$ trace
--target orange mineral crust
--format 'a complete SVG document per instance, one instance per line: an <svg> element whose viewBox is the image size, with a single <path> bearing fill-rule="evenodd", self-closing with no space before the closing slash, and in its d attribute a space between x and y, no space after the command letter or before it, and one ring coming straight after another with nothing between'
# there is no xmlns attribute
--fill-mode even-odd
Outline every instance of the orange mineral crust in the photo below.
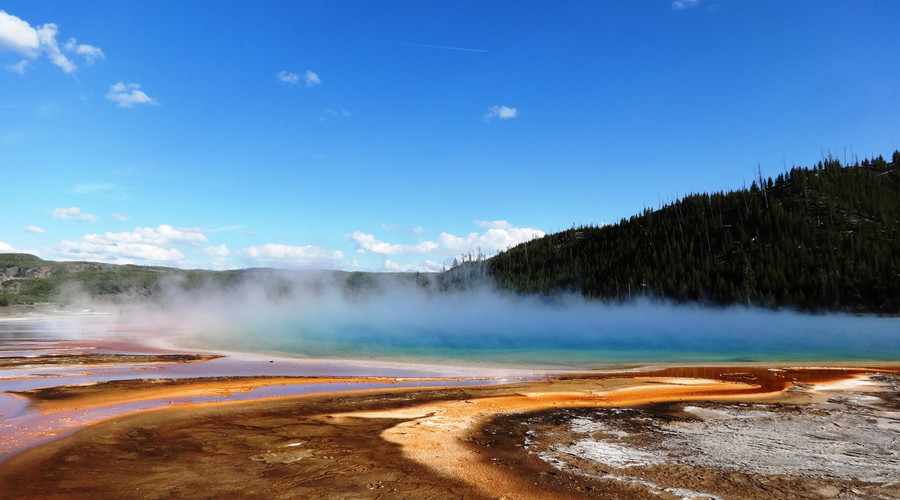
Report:
<svg viewBox="0 0 900 500"><path fill-rule="evenodd" d="M405 387L262 399L224 404L212 402L109 418L83 430L22 453L0 464L0 489L10 498L65 498L190 496L248 498L264 495L273 498L344 497L365 498L590 498L598 496L613 498L675 498L680 490L728 493L745 490L747 498L764 498L739 481L763 481L759 477L736 473L711 480L706 468L693 473L642 468L651 477L685 477L676 489L630 479L633 475L584 476L528 452L528 432L512 424L529 415L563 416L572 411L601 412L611 409L667 405L733 404L723 402L751 402L759 407L791 405L804 408L840 395L864 394L896 378L897 368L799 368L741 367L671 367L658 370L591 374L504 385L436 388ZM116 397L120 400L197 391L239 391L284 380L253 381L208 379L159 388L151 381L135 381ZM792 482L781 478L778 488L839 492L862 487L851 480L804 479ZM109 397L68 387L64 404L101 404ZM497 427L520 433L518 438L504 437L485 430ZM53 400L32 395L40 406ZM332 383L331 378L308 383ZM757 491L768 491L763 483Z"/></svg>

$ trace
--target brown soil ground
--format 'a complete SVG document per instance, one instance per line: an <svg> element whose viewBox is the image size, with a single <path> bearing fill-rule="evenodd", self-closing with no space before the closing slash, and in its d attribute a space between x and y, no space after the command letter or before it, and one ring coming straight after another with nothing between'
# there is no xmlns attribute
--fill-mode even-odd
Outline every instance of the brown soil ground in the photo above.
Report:
<svg viewBox="0 0 900 500"><path fill-rule="evenodd" d="M665 463L611 466L577 453L559 453L587 439L599 442L628 438L629 449L660 454L672 419L698 419L685 412L734 412L730 420L740 421L741 402L751 401L763 408L779 405L807 409L809 418L821 418L822 411L843 415L856 411L862 419L893 421L899 408L894 375L873 375L866 369L773 371L762 368L715 367L701 372L689 372L625 373L491 387L440 389L400 389L173 408L117 417L16 456L0 465L0 488L3 498L562 498L713 498L794 498L851 497L900 498L896 485L839 477L746 471L700 464ZM76 387L55 400L81 404L98 396L87 387L80 397ZM871 393L878 403L833 405L841 396ZM893 450L857 450L860 460L891 460ZM584 433L575 419L587 419L607 430ZM42 405L54 400L52 391L31 396ZM621 417L616 408L633 408L641 413ZM150 380L122 391L149 390ZM792 429L787 424L773 430L772 441L780 440L779 429ZM876 378L882 381L866 387L858 384ZM857 382L840 387L832 384L840 381ZM215 388L215 379L202 383Z"/></svg>
<svg viewBox="0 0 900 500"><path fill-rule="evenodd" d="M78 354L60 354L29 356L16 356L0 357L0 369L21 368L30 368L48 366L110 366L167 363L178 363L208 361L222 356L202 355L170 354L90 354L80 353Z"/></svg>

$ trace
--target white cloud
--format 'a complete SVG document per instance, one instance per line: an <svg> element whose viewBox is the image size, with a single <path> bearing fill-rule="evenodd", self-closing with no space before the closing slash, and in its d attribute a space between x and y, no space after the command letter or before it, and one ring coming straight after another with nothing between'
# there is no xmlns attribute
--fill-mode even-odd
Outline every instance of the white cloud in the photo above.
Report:
<svg viewBox="0 0 900 500"><path fill-rule="evenodd" d="M475 220L475 224L482 228L487 229L491 229L495 228L500 229L509 229L514 227L510 223L504 220L489 221Z"/></svg>
<svg viewBox="0 0 900 500"><path fill-rule="evenodd" d="M334 251L311 245L303 246L294 246L278 244L267 244L259 246L252 246L237 252L249 261L273 266L308 267L335 267L344 256L341 251Z"/></svg>
<svg viewBox="0 0 900 500"><path fill-rule="evenodd" d="M31 58L37 57L40 45L39 39L37 31L27 22L0 9L0 48L14 51Z"/></svg>
<svg viewBox="0 0 900 500"><path fill-rule="evenodd" d="M674 0L672 4L672 8L677 10L681 10L689 8L699 6L699 0Z"/></svg>
<svg viewBox="0 0 900 500"><path fill-rule="evenodd" d="M115 221L122 222L128 221L130 218L129 216L125 216L119 213L114 213L110 215L110 218Z"/></svg>
<svg viewBox="0 0 900 500"><path fill-rule="evenodd" d="M442 233L439 238L442 247L460 254L472 252L480 248L485 252L493 252L503 250L545 235L543 231L531 228L499 228L489 229L483 233L471 233L463 238L446 233Z"/></svg>
<svg viewBox="0 0 900 500"><path fill-rule="evenodd" d="M207 238L199 228L177 228L167 225L161 225L156 228L138 227L129 232L97 234L88 234L75 241L65 240L56 246L56 250L65 257L72 259L114 263L133 263L138 260L151 264L156 263L170 264L184 260L185 256L171 245L194 245L207 242Z"/></svg>
<svg viewBox="0 0 900 500"><path fill-rule="evenodd" d="M490 107L484 117L484 121L487 123L495 118L504 119L508 119L516 117L517 113L517 109L504 106L495 105L495 106Z"/></svg>
<svg viewBox="0 0 900 500"><path fill-rule="evenodd" d="M393 244L378 240L372 235L357 231L345 236L355 242L358 254L369 252L381 255L429 255L445 258L449 258L469 253L476 253L479 248L486 253L494 252L506 249L534 238L544 236L544 232L537 229L514 227L503 220L485 224L506 227L485 227L486 231L479 233L474 232L462 237L447 233L441 233L436 241L422 241L416 244Z"/></svg>
<svg viewBox="0 0 900 500"><path fill-rule="evenodd" d="M295 73L282 70L275 75L280 81L291 84L298 84L300 77Z"/></svg>
<svg viewBox="0 0 900 500"><path fill-rule="evenodd" d="M226 257L231 253L225 244L219 246L213 247L208 247L200 251L200 253L214 257Z"/></svg>
<svg viewBox="0 0 900 500"><path fill-rule="evenodd" d="M24 76L25 70L29 62L27 59L21 61L18 63L5 66L6 69L12 72L17 73Z"/></svg>
<svg viewBox="0 0 900 500"><path fill-rule="evenodd" d="M67 259L81 260L122 264L133 264L135 260L147 261L144 263L170 263L184 260L184 255L176 249L168 249L153 245L141 244L124 244L106 241L101 235L86 235L80 240L74 241L64 240L56 246L56 250Z"/></svg>
<svg viewBox="0 0 900 500"><path fill-rule="evenodd" d="M207 242L207 238L201 229L197 228L175 228L169 225L161 225L156 228L144 227L137 227L133 230L129 232L112 233L108 232L103 236L106 240L114 242L144 244L163 246L171 244L195 244Z"/></svg>
<svg viewBox="0 0 900 500"><path fill-rule="evenodd" d="M375 239L374 235L364 233L357 231L353 233L345 236L354 241L358 250L363 250L382 255L423 255L436 253L440 248L438 244L434 242L426 241L413 245L407 244L391 244Z"/></svg>
<svg viewBox="0 0 900 500"><path fill-rule="evenodd" d="M58 208L54 210L52 216L55 218L65 220L73 220L91 222L99 221L99 218L92 214L82 213L80 208L76 207L72 207L68 208Z"/></svg>
<svg viewBox="0 0 900 500"><path fill-rule="evenodd" d="M295 73L282 70L277 73L276 76L280 81L294 85L299 83L301 76ZM306 71L303 77L302 77L307 87L310 87L321 84L321 80L317 74L311 71Z"/></svg>
<svg viewBox="0 0 900 500"><path fill-rule="evenodd" d="M135 83L129 83L119 82L111 86L106 96L106 98L117 103L118 107L132 107L136 104L157 104L157 102L140 89L140 85Z"/></svg>
<svg viewBox="0 0 900 500"><path fill-rule="evenodd" d="M321 80L317 74L311 71L306 71L304 77L307 87L312 87L312 86L321 84Z"/></svg>
<svg viewBox="0 0 900 500"><path fill-rule="evenodd" d="M42 228L35 226L28 226L22 229L23 233L24 232L39 234L40 234L47 232Z"/></svg>
<svg viewBox="0 0 900 500"><path fill-rule="evenodd" d="M225 244L213 247L208 247L199 251L199 253L212 257L211 266L215 269L223 269L227 267L227 257L232 253Z"/></svg>
<svg viewBox="0 0 900 500"><path fill-rule="evenodd" d="M78 68L61 50L56 38L59 31L58 26L53 23L48 23L33 28L27 21L0 10L0 48L15 51L31 59L36 59L40 54L45 54L52 63L60 68L66 73L72 73ZM86 63L90 65L95 61L105 57L102 51L99 47L86 44L78 44L76 39L70 37L63 47L67 52L83 57ZM23 75L28 63L27 59L16 64L5 66L9 70Z"/></svg>
<svg viewBox="0 0 900 500"><path fill-rule="evenodd" d="M397 264L389 259L384 262L383 271L394 272L438 272L442 270L444 266L431 260L426 260L423 262L414 262L404 265Z"/></svg>
<svg viewBox="0 0 900 500"><path fill-rule="evenodd" d="M48 23L37 28L37 31L42 51L47 55L51 62L60 68L66 73L71 73L75 71L76 67L60 50L56 41L56 36L58 32L57 24L52 23Z"/></svg>
<svg viewBox="0 0 900 500"><path fill-rule="evenodd" d="M40 255L41 252L39 250L27 249L16 248L4 242L0 241L0 253L22 253L36 255Z"/></svg>
<svg viewBox="0 0 900 500"><path fill-rule="evenodd" d="M68 52L73 52L78 55L83 57L88 65L92 65L97 59L104 59L105 55L99 47L86 44L78 44L76 38L69 38L64 46Z"/></svg>

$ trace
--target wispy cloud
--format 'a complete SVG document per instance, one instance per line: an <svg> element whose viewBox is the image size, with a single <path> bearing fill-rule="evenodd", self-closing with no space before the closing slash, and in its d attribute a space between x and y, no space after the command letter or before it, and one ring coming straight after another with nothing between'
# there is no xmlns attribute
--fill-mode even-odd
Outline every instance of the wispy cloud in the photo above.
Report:
<svg viewBox="0 0 900 500"><path fill-rule="evenodd" d="M133 230L129 232L111 233L106 233L104 237L110 241L125 243L136 243L157 245L162 246L172 244L195 244L204 243L208 241L204 233L201 229L196 227L190 228L178 228L168 225L161 225L155 228L147 227L137 227Z"/></svg>
<svg viewBox="0 0 900 500"><path fill-rule="evenodd" d="M29 63L28 59L20 61L19 63L12 64L5 66L6 69L17 74L24 75L25 69Z"/></svg>
<svg viewBox="0 0 900 500"><path fill-rule="evenodd" d="M276 74L276 78L281 81L285 83L292 84L296 84L299 82L300 76L295 73L282 70Z"/></svg>
<svg viewBox="0 0 900 500"><path fill-rule="evenodd" d="M200 252L204 254L216 257L226 257L231 253L225 244L214 247L208 247L200 251Z"/></svg>
<svg viewBox="0 0 900 500"><path fill-rule="evenodd" d="M66 54L70 54L84 58L85 62L90 65L95 61L105 57L102 51L99 47L86 44L78 44L76 38L70 38L61 48L56 40L59 30L57 24L49 23L33 27L26 21L0 9L0 49L10 50L19 53L32 60L36 59L43 54L55 65L67 73L72 73L78 68ZM23 75L28 63L27 59L16 64L5 66L9 70Z"/></svg>
<svg viewBox="0 0 900 500"><path fill-rule="evenodd" d="M474 223L480 227L486 229L510 229L514 227L508 222L504 220L486 221L479 220L475 220Z"/></svg>
<svg viewBox="0 0 900 500"><path fill-rule="evenodd" d="M387 258L383 266L383 271L394 272L440 272L444 267L443 265L432 260L419 261L415 261L408 264L399 264L394 262Z"/></svg>
<svg viewBox="0 0 900 500"><path fill-rule="evenodd" d="M76 67L60 50L56 41L56 36L58 32L57 24L49 23L38 27L37 31L40 43L41 50L45 53L52 63L60 68L66 73L71 73L75 71Z"/></svg>
<svg viewBox="0 0 900 500"><path fill-rule="evenodd" d="M422 234L426 231L420 226L410 227L404 227L400 225L396 224L392 224L382 223L380 227L386 231L400 230L404 232L418 234Z"/></svg>
<svg viewBox="0 0 900 500"><path fill-rule="evenodd" d="M451 46L437 45L425 44L411 43L395 42L387 42L395 45L399 45L411 47L445 50L460 51L466 52L485 53L488 51L483 49L461 47Z"/></svg>
<svg viewBox="0 0 900 500"><path fill-rule="evenodd" d="M517 109L505 106L496 105L489 108L483 119L485 123L489 123L491 121L495 118L504 119L508 119L513 118L517 116Z"/></svg>
<svg viewBox="0 0 900 500"><path fill-rule="evenodd" d="M88 65L92 65L97 59L105 59L105 55L99 47L94 46L87 44L78 44L76 38L69 38L64 46L68 52L71 52L83 57Z"/></svg>
<svg viewBox="0 0 900 500"><path fill-rule="evenodd" d="M76 207L71 207L67 208L58 208L54 210L52 216L55 218L65 220L72 220L90 222L96 222L100 218L92 214L82 213L80 208Z"/></svg>
<svg viewBox="0 0 900 500"><path fill-rule="evenodd" d="M425 241L414 244L393 244L378 240L371 234L367 234L359 231L346 235L346 237L355 242L357 251L367 252L383 255L425 255L434 254L441 248L438 243L430 241Z"/></svg>
<svg viewBox="0 0 900 500"><path fill-rule="evenodd" d="M118 107L123 107L130 108L137 104L158 104L156 100L150 97L140 89L140 85L135 83L129 83L119 82L111 86L106 96L107 99L117 103Z"/></svg>
<svg viewBox="0 0 900 500"><path fill-rule="evenodd" d="M122 222L128 221L131 218L128 216L126 216L119 213L112 213L109 218L115 221Z"/></svg>
<svg viewBox="0 0 900 500"><path fill-rule="evenodd" d="M345 109L337 110L330 108L325 108L324 114L319 116L319 121L323 122L333 118L343 118L350 117L351 113Z"/></svg>
<svg viewBox="0 0 900 500"><path fill-rule="evenodd" d="M689 8L697 7L699 4L699 0L674 0L672 4L672 8L678 10L683 10Z"/></svg>
<svg viewBox="0 0 900 500"><path fill-rule="evenodd" d="M480 233L474 232L464 236L458 236L448 233L441 233L435 241L423 241L413 244L397 244L379 240L373 235L358 231L345 236L354 242L358 253L370 253L380 255L400 256L425 255L443 259L453 258L468 253L475 253L480 249L486 253L504 250L523 242L546 235L543 231L532 228L516 227L504 221L485 222L479 221L485 231Z"/></svg>
<svg viewBox="0 0 900 500"><path fill-rule="evenodd" d="M70 193L77 194L94 194L94 193L112 190L116 188L115 184L109 183L92 183L88 184L80 184L76 185L70 189Z"/></svg>
<svg viewBox="0 0 900 500"><path fill-rule="evenodd" d="M312 86L321 84L321 80L317 74L311 71L306 71L304 78L307 87L312 87Z"/></svg>
<svg viewBox="0 0 900 500"><path fill-rule="evenodd" d="M311 71L306 71L302 77L295 73L283 70L276 73L276 78L280 81L288 84L295 85L299 83L302 78L308 88L310 87L321 84L321 79L317 74Z"/></svg>
<svg viewBox="0 0 900 500"><path fill-rule="evenodd" d="M36 226L28 226L24 228L21 231L29 233L42 234L46 232L44 229Z"/></svg>
<svg viewBox="0 0 900 500"><path fill-rule="evenodd" d="M64 240L54 248L65 258L113 263L133 263L137 260L147 263L171 263L185 260L184 254L172 246L179 245L195 245L207 242L207 238L199 228L177 228L167 225L161 225L155 228L138 227L131 231L125 232L97 234L88 234L77 240Z"/></svg>
<svg viewBox="0 0 900 500"><path fill-rule="evenodd" d="M206 255L212 258L211 264L214 269L222 269L226 267L228 256L232 253L225 244L217 246L204 248L198 252L201 254Z"/></svg>
<svg viewBox="0 0 900 500"><path fill-rule="evenodd" d="M316 267L337 268L344 256L341 251L329 250L314 245L300 246L294 246L279 244L267 244L259 246L252 246L237 252L247 261L259 265L295 267Z"/></svg>

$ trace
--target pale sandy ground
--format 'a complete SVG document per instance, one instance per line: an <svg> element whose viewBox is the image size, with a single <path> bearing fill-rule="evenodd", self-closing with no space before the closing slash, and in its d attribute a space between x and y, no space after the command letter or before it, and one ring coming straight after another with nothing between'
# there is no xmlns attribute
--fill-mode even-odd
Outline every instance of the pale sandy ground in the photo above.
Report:
<svg viewBox="0 0 900 500"><path fill-rule="evenodd" d="M478 459L479 451L467 445L468 438L487 422L501 415L553 409L596 407L601 408L630 407L651 401L668 402L689 400L722 401L731 400L786 403L801 400L805 403L825 401L839 392L867 390L876 386L868 375L857 375L845 380L814 385L802 394L777 392L748 395L747 385L710 380L670 378L637 378L617 381L622 387L599 381L555 381L547 385L511 395L460 401L441 402L392 410L369 412L351 412L332 416L339 418L389 418L406 420L381 433L384 439L400 446L405 456L424 464L443 474L471 484L490 497L533 499L545 498L546 492L524 490L520 473L496 467ZM568 454L577 454L577 450L569 449Z"/></svg>

